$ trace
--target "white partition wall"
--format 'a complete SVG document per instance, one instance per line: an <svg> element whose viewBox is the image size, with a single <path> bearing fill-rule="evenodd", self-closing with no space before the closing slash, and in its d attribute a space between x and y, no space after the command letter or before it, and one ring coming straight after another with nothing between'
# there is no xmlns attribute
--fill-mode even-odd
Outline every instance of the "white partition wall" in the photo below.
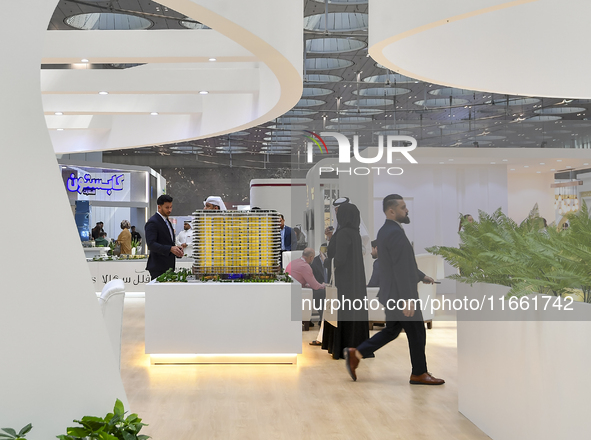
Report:
<svg viewBox="0 0 591 440"><path fill-rule="evenodd" d="M40 93L39 72L44 36L57 1L32 0L25 2L3 4L3 13L12 18L24 14L29 18L26 28L16 20L8 20L0 31L3 41L13 43L0 46L0 78L5 85L0 113L0 130L2 134L1 156L4 167L0 177L7 209L1 217L0 226L3 231L2 288L0 294L0 346L3 354L0 378L0 418L3 426L19 428L31 422L35 428L27 437L33 440L54 438L76 419L86 415L104 415L113 407L116 397L127 403L118 368L96 298L83 252L44 119ZM52 235L56 240L56 247L43 258L36 259L34 266L23 264L22 259L28 246L23 231L34 231L49 221L51 225ZM29 210L17 210L20 197L30 197ZM26 169L25 176L22 167L9 165L22 164Z"/></svg>
<svg viewBox="0 0 591 440"><path fill-rule="evenodd" d="M305 179L253 179L250 183L250 206L265 209L273 209L283 214L287 225L293 227L298 224L304 225L304 212L306 208L306 183Z"/></svg>

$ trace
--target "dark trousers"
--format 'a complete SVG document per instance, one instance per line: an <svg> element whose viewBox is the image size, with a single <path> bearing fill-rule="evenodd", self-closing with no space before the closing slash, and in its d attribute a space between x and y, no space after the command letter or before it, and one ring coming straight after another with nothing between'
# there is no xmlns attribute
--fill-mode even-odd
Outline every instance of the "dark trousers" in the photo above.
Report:
<svg viewBox="0 0 591 440"><path fill-rule="evenodd" d="M400 319L400 316L394 311L386 310L386 324L385 328L359 345L356 349L366 358L382 347L398 337L402 329L404 329L408 339L413 375L420 375L427 372L427 368L425 351L426 339L426 332L421 312L417 311L411 320Z"/></svg>
<svg viewBox="0 0 591 440"><path fill-rule="evenodd" d="M161 275L166 271L158 270L149 270L150 275L151 279L152 280L156 279L156 278Z"/></svg>

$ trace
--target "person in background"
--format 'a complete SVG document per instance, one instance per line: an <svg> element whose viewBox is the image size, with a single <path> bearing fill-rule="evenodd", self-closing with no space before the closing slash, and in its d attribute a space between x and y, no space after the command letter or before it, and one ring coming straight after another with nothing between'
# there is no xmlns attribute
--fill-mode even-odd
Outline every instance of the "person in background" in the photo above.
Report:
<svg viewBox="0 0 591 440"><path fill-rule="evenodd" d="M470 214L466 214L460 219L459 228L458 232L460 232L464 229L464 225L467 221L468 223L472 223L474 222L474 218Z"/></svg>
<svg viewBox="0 0 591 440"><path fill-rule="evenodd" d="M158 196L157 203L157 207L158 211L148 220L145 227L146 243L150 250L149 256L146 268L150 273L152 279L156 278L165 272L169 269L175 269L176 257L180 258L184 255L181 247L175 245L174 229L168 218L172 211L172 206L173 198L169 195L165 195Z"/></svg>
<svg viewBox="0 0 591 440"><path fill-rule="evenodd" d="M362 241L362 253L364 257L369 250L371 240L367 228L364 223L360 216L360 221L359 230ZM333 205L334 210L336 219L335 226L335 234L338 230L339 226L338 217L338 211L340 206L350 203L350 199L347 197L342 197L334 200Z"/></svg>
<svg viewBox="0 0 591 440"><path fill-rule="evenodd" d="M291 227L285 225L285 222L283 214L280 214L281 220L280 219L281 237L281 251L292 251L292 243L297 244L297 239L295 234Z"/></svg>
<svg viewBox="0 0 591 440"><path fill-rule="evenodd" d="M95 246L100 247L107 247L109 246L109 242L106 238L106 234L107 235L105 232L101 232L99 238L95 239Z"/></svg>
<svg viewBox="0 0 591 440"><path fill-rule="evenodd" d="M315 305L317 309L325 297L325 284L317 281L313 273L311 264L314 259L314 250L311 248L305 248L300 258L291 261L287 266L285 271L289 274L305 288L309 288L313 289L313 301Z"/></svg>
<svg viewBox="0 0 591 440"><path fill-rule="evenodd" d="M370 287L379 287L380 274L379 267L378 257L377 240L373 240L371 243L372 248L371 255L374 260L372 274L367 286Z"/></svg>
<svg viewBox="0 0 591 440"><path fill-rule="evenodd" d="M140 233L138 232L136 232L136 226L131 226L131 234L132 240L134 240L138 242L139 243L141 243L142 237Z"/></svg>
<svg viewBox="0 0 591 440"><path fill-rule="evenodd" d="M130 227L130 222L126 220L123 220L120 225L122 232L118 235L117 241L121 247L121 254L127 254L127 255L131 254L131 233L129 229Z"/></svg>
<svg viewBox="0 0 591 440"><path fill-rule="evenodd" d="M322 243L319 250L319 254L314 259L311 264L311 265L315 279L320 283L327 283L327 271L324 265L324 260L326 259L327 247L327 243ZM323 307L317 307L319 312L319 318L320 328L316 339L310 342L309 345L316 346L322 346L323 320ZM314 291L313 294L314 301L317 301L317 297L322 302L326 297L326 290L321 291Z"/></svg>
<svg viewBox="0 0 591 440"><path fill-rule="evenodd" d="M104 232L103 227L103 222L97 222L95 227L93 228L91 232L92 236L95 240L100 237L100 233L103 232Z"/></svg>
<svg viewBox="0 0 591 440"><path fill-rule="evenodd" d="M297 227L293 227L293 232L295 233L297 245L297 250L302 250L306 248L307 244L306 238L302 231Z"/></svg>
<svg viewBox="0 0 591 440"><path fill-rule="evenodd" d="M191 225L189 221L184 221L184 229L177 235L176 242L177 246L182 247L185 255L190 256L193 254L193 230L191 229Z"/></svg>
<svg viewBox="0 0 591 440"><path fill-rule="evenodd" d="M204 204L204 210L219 210L226 211L227 209L221 197L217 196L210 196L203 202Z"/></svg>

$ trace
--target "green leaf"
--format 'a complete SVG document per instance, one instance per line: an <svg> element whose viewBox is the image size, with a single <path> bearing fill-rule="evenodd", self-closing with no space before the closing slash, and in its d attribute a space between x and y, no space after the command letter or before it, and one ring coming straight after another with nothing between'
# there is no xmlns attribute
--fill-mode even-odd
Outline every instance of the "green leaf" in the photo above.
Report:
<svg viewBox="0 0 591 440"><path fill-rule="evenodd" d="M27 434L32 428L32 424L30 423L28 424L20 430L18 434L19 436L23 436Z"/></svg>
<svg viewBox="0 0 591 440"><path fill-rule="evenodd" d="M85 437L91 434L91 430L81 427L71 427L67 428L67 434L76 437Z"/></svg>
<svg viewBox="0 0 591 440"><path fill-rule="evenodd" d="M14 439L15 437L11 435L5 434L0 433L0 439L4 438L9 439Z"/></svg>
<svg viewBox="0 0 591 440"><path fill-rule="evenodd" d="M117 398L114 408L114 414L120 416L118 417L123 417L124 413L124 406L122 402L118 399Z"/></svg>
<svg viewBox="0 0 591 440"><path fill-rule="evenodd" d="M16 431L14 429L10 428L0 428L4 431L12 436L12 438L15 438L17 435Z"/></svg>
<svg viewBox="0 0 591 440"><path fill-rule="evenodd" d="M137 438L139 440L147 440L151 438L150 436L144 435L138 435Z"/></svg>
<svg viewBox="0 0 591 440"><path fill-rule="evenodd" d="M101 432L99 435L99 438L102 440L118 440L118 438L112 435L105 432Z"/></svg>
<svg viewBox="0 0 591 440"><path fill-rule="evenodd" d="M141 422L141 419L138 420L138 415L134 413L132 414L131 414L124 420L128 423L132 423L135 421Z"/></svg>

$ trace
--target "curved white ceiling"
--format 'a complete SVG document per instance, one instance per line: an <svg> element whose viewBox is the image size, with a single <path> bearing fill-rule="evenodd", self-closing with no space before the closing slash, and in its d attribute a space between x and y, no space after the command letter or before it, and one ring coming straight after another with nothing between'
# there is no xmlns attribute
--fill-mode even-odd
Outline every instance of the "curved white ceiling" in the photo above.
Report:
<svg viewBox="0 0 591 440"><path fill-rule="evenodd" d="M591 98L591 89L588 74L591 62L580 50L587 38L588 18L591 14L591 3L583 1L563 2L548 0L455 0L451 2L398 0L372 0L369 16L369 52L374 59L396 72L426 81L458 88L506 94L533 96L576 98Z"/></svg>
<svg viewBox="0 0 591 440"><path fill-rule="evenodd" d="M165 0L159 2L212 28L200 30L116 31L48 31L43 54L43 64L74 64L74 69L41 69L41 80L44 110L55 153L67 153L131 148L212 137L252 127L281 116L299 101L302 91L302 55L303 47L301 11L302 0L252 0L248 2L234 1L231 8L218 0ZM88 69L81 59L88 59L90 63L143 64L126 69Z"/></svg>

